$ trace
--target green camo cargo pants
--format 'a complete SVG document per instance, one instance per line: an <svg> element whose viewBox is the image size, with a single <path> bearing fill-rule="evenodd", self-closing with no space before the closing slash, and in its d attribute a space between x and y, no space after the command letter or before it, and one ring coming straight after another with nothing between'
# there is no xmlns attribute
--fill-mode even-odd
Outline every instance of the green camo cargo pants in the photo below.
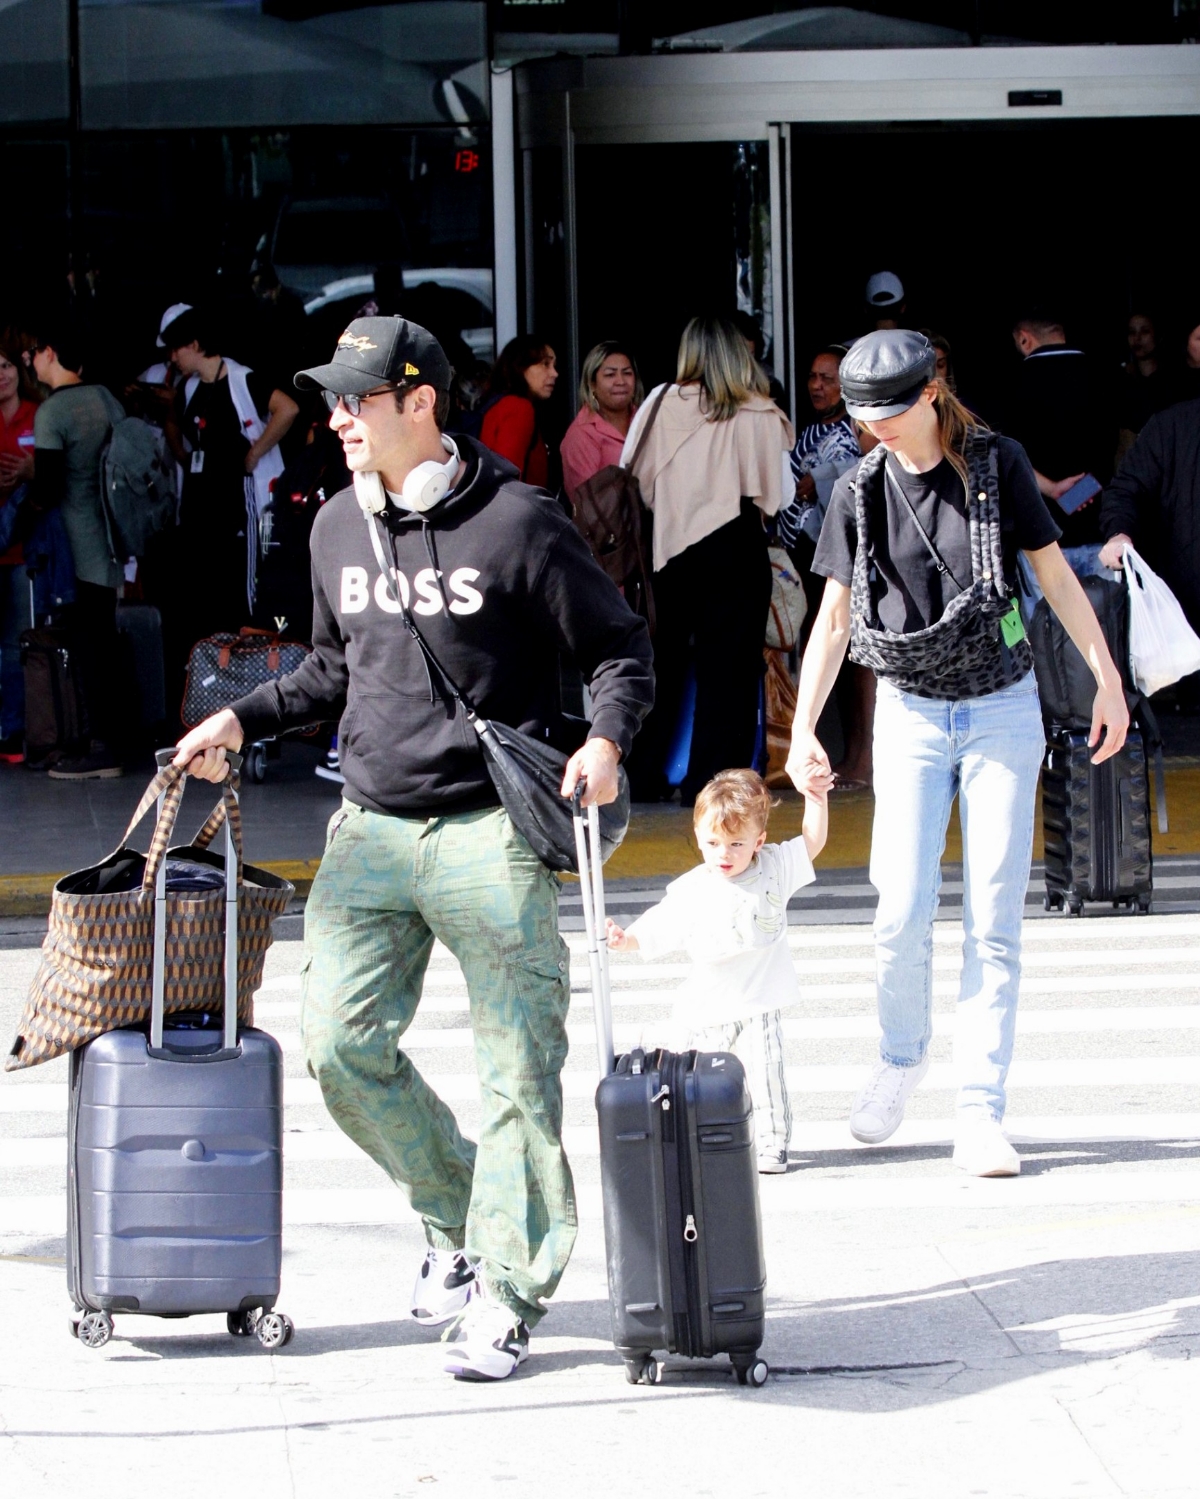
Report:
<svg viewBox="0 0 1200 1499"><path fill-rule="evenodd" d="M306 1062L336 1123L405 1190L435 1248L462 1248L481 1263L491 1291L533 1325L544 1312L541 1300L553 1293L569 1258L577 1226L572 1177L561 1143L562 1101L560 1074L567 1054L568 965L566 949L557 931L557 884L499 808L432 818L389 817L346 803L330 821L326 849L307 904L302 1019ZM398 1046L416 1011L435 936L457 957L466 978L482 1109L478 1147L462 1135L453 1114Z"/></svg>

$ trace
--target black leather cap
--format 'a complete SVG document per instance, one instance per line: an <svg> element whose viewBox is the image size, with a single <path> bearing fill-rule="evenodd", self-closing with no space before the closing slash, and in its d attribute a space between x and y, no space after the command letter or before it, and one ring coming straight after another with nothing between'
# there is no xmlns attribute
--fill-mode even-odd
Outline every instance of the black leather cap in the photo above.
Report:
<svg viewBox="0 0 1200 1499"><path fill-rule="evenodd" d="M417 324L395 316L355 319L341 335L331 363L298 372L293 379L299 389L323 388L340 395L362 395L382 385L395 384L411 387L427 384L439 391L448 391L452 382L451 366L439 343L429 331Z"/></svg>
<svg viewBox="0 0 1200 1499"><path fill-rule="evenodd" d="M924 334L906 330L880 330L868 334L855 341L842 363L839 373L842 394L848 414L859 421L881 420L901 414L915 404L925 386L934 378L936 370L936 352Z"/></svg>

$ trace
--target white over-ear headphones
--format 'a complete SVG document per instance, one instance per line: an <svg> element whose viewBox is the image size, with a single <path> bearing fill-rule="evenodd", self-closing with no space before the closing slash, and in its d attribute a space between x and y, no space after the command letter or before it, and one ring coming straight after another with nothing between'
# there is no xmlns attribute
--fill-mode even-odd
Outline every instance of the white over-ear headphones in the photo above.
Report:
<svg viewBox="0 0 1200 1499"><path fill-rule="evenodd" d="M443 433L440 440L449 457L442 463L429 459L415 466L405 478L401 493L402 508L417 512L428 511L448 493L461 461L459 451L451 438ZM369 515L382 513L387 506L387 493L378 472L353 473L354 490L360 507Z"/></svg>

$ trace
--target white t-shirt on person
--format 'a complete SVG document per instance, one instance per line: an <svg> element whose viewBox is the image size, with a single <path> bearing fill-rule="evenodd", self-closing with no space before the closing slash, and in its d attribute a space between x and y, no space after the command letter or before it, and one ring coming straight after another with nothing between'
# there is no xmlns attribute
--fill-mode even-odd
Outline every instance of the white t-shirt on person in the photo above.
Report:
<svg viewBox="0 0 1200 1499"><path fill-rule="evenodd" d="M798 982L787 942L787 904L793 892L815 880L815 872L802 836L780 844L765 844L743 875L728 879L703 864L670 883L661 902L642 915L628 929L649 961L679 951L691 958L692 968L675 996L673 1023L691 1030L777 1009L799 1000Z"/></svg>

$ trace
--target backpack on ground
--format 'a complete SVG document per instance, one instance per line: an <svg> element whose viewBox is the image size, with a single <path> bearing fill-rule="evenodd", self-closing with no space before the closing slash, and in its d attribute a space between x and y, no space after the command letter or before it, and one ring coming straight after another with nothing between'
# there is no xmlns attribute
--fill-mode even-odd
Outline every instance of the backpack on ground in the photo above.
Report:
<svg viewBox="0 0 1200 1499"><path fill-rule="evenodd" d="M124 563L129 557L144 557L149 539L175 521L177 499L175 461L163 432L141 418L133 415L116 422L101 455L101 482L110 552L115 562Z"/></svg>

